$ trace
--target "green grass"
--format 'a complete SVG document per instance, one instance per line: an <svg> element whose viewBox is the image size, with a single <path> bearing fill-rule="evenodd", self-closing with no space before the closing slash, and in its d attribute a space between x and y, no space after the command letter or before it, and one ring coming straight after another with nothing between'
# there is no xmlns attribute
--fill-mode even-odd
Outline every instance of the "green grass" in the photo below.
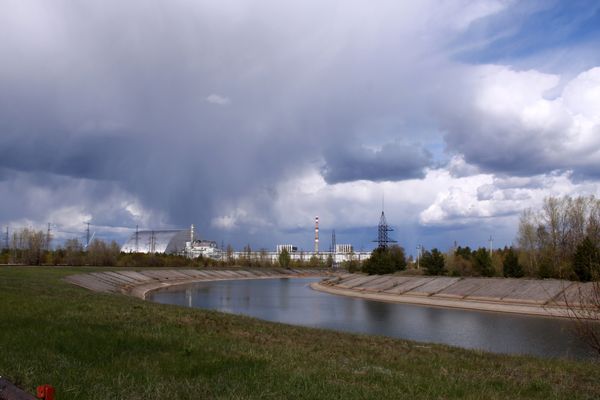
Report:
<svg viewBox="0 0 600 400"><path fill-rule="evenodd" d="M600 364L587 361L552 360L499 355L379 337L356 335L282 325L239 316L151 303L120 295L94 293L61 281L63 276L92 269L68 268L0 267L0 374L16 382L31 393L38 384L49 383L56 387L58 400L73 399L373 399L462 399L567 398L571 399L600 398Z"/></svg>

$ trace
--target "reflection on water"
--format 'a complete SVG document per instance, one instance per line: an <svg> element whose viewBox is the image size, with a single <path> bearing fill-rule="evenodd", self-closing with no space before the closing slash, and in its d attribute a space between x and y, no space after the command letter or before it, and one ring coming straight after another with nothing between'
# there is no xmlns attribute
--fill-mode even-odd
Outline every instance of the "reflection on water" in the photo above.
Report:
<svg viewBox="0 0 600 400"><path fill-rule="evenodd" d="M589 356L588 349L573 332L573 322L567 320L440 308L413 305L385 303L332 295L314 291L307 286L319 278L293 278L287 279L249 280L208 282L168 288L151 293L147 298L155 302L208 309L256 317L261 319L291 324L394 337L426 342L433 342L502 353L512 353L581 358Z"/></svg>

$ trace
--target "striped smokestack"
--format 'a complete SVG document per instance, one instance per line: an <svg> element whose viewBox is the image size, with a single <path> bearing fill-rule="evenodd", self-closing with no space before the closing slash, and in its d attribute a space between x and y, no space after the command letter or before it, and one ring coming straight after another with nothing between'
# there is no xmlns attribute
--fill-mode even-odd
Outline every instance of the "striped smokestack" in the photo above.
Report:
<svg viewBox="0 0 600 400"><path fill-rule="evenodd" d="M319 218L317 215L315 218L315 254L318 254L319 252Z"/></svg>

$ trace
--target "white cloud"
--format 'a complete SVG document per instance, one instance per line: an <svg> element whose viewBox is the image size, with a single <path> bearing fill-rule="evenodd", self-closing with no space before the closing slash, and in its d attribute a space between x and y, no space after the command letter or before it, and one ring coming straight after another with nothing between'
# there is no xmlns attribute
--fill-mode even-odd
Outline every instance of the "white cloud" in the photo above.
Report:
<svg viewBox="0 0 600 400"><path fill-rule="evenodd" d="M445 137L450 149L462 154L468 163L490 170L531 175L535 175L545 171L573 169L575 173L596 174L600 161L600 67L583 72L568 82L556 98L548 99L547 94L559 85L561 76L543 73L535 70L517 71L506 66L486 65L464 69L471 92L455 106L446 109L441 119L447 130Z"/></svg>
<svg viewBox="0 0 600 400"><path fill-rule="evenodd" d="M448 188L439 192L432 204L420 213L420 222L425 225L434 226L461 225L477 224L493 218L500 218L519 215L525 208L539 208L542 204L544 198L548 196L581 195L600 194L600 187L594 182L573 182L570 171L560 174L545 174L528 178L497 177L490 174L485 174L458 179L450 179Z"/></svg>
<svg viewBox="0 0 600 400"><path fill-rule="evenodd" d="M286 230L303 229L311 230L314 221L314 215L318 215L324 226L346 229L376 225L383 198L385 195L385 211L389 221L394 225L410 226L419 224L425 226L480 226L483 220L486 224L495 219L516 218L525 208L540 207L545 197L551 196L600 194L600 188L595 181L574 181L570 172L537 175L532 177L514 177L480 173L464 176L453 175L451 162L446 168L428 169L425 178L393 182L356 181L329 185L316 169L311 169L279 184L275 190L277 194L269 207L262 207L262 202L254 202L252 196L243 200L244 209L237 208L213 220L213 225L223 229L233 229L240 226L240 222L266 225L264 221L272 221L271 226Z"/></svg>
<svg viewBox="0 0 600 400"><path fill-rule="evenodd" d="M27 227L45 231L50 222L54 238L59 241L75 237L83 237L87 222L91 223L91 230L96 231L96 237L124 240L135 228L136 224L140 224L140 229L156 227L167 227L165 213L143 207L139 199L111 182L105 182L46 174L41 180L32 173L13 173L7 180L0 180L0 196L4 201L4 205L11 214L6 214L0 209L0 219L13 230Z"/></svg>
<svg viewBox="0 0 600 400"><path fill-rule="evenodd" d="M254 202L252 198L248 199L244 199L238 202L238 206L229 211L224 214L215 217L211 219L211 226L220 230L227 231L237 230L243 228L248 232L252 233L261 228L272 226L260 211L262 207L260 203Z"/></svg>
<svg viewBox="0 0 600 400"><path fill-rule="evenodd" d="M235 228L236 228L237 217L234 215L225 215L223 216L219 216L212 219L211 224L214 227L224 230L231 230Z"/></svg>
<svg viewBox="0 0 600 400"><path fill-rule="evenodd" d="M454 155L450 160L446 167L452 176L458 178L475 175L480 173L479 169L475 166L467 163L464 159L464 155Z"/></svg>
<svg viewBox="0 0 600 400"><path fill-rule="evenodd" d="M206 97L206 101L209 103L223 106L231 104L231 100L227 97L221 95L215 94L210 94L210 95Z"/></svg>

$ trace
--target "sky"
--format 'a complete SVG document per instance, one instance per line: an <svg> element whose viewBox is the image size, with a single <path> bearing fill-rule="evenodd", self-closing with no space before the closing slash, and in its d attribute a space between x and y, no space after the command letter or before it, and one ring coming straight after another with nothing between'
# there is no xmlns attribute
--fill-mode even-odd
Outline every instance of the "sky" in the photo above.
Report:
<svg viewBox="0 0 600 400"><path fill-rule="evenodd" d="M124 242L136 229L187 229L193 222L199 237L235 246L272 249L285 242L311 250L315 215L320 217L321 246L327 248L332 228L336 231L337 242L354 244L355 249L372 250L382 206L395 238L412 255L418 245L448 249L453 245L486 246L491 235L495 248L514 242L520 213L527 208L539 208L546 196L600 195L600 5L597 1L507 0L396 1L322 0L285 1L269 0L84 0L0 0L0 227L12 230L28 227L45 230L49 222L57 244L68 238L83 237L87 221L98 238Z"/></svg>

